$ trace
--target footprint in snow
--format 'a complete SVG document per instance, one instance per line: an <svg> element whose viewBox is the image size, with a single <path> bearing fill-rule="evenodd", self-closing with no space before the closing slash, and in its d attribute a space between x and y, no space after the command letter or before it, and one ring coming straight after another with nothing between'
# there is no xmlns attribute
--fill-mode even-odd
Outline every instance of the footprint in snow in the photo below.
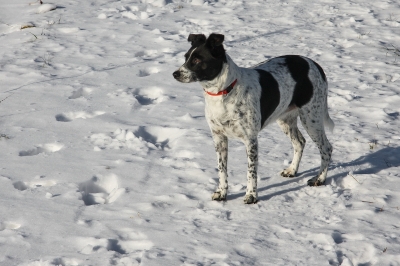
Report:
<svg viewBox="0 0 400 266"><path fill-rule="evenodd" d="M150 87L152 88L140 89L135 89L132 93L132 94L141 106L146 105L157 104L165 101L171 98L167 96L166 96L160 88L154 87Z"/></svg>
<svg viewBox="0 0 400 266"><path fill-rule="evenodd" d="M132 103L134 109L143 106L148 106L161 103L175 97L168 96L164 94L163 90L157 87L150 87L148 88L138 88L134 89L130 88L126 89L119 89L112 93L107 94L111 98L117 98L124 102Z"/></svg>
<svg viewBox="0 0 400 266"><path fill-rule="evenodd" d="M56 258L51 261L51 263L49 260L49 265L81 265L81 261L79 259L73 258ZM47 261L44 261L40 260L41 263L43 262L43 264L38 264L39 265L48 265L44 263ZM36 265L35 263L34 265Z"/></svg>
<svg viewBox="0 0 400 266"><path fill-rule="evenodd" d="M79 111L77 112L70 112L58 114L55 117L57 121L62 122L70 122L76 119L85 119L92 118L103 114L106 113L102 111L98 111L91 113L90 113L83 111Z"/></svg>
<svg viewBox="0 0 400 266"><path fill-rule="evenodd" d="M144 19L148 19L150 17L149 13L144 11L138 12L137 12L124 11L120 14L124 17L134 20Z"/></svg>
<svg viewBox="0 0 400 266"><path fill-rule="evenodd" d="M103 238L83 237L79 237L76 241L81 254L89 255L95 252L98 253L102 251L106 252L107 251L113 251L120 254L127 254L151 249L153 247L153 243L146 239L136 239L132 240L126 239L120 240L122 239L109 239Z"/></svg>
<svg viewBox="0 0 400 266"><path fill-rule="evenodd" d="M64 147L64 145L60 143L47 143L49 144L38 145L34 148L29 150L21 151L19 152L19 156L34 156L43 153L52 153L56 152L60 150Z"/></svg>
<svg viewBox="0 0 400 266"><path fill-rule="evenodd" d="M48 180L44 179L44 176L39 176L41 177L37 177L32 181L17 181L13 183L13 187L18 190L20 191L24 191L28 189L32 189L43 188L51 187L57 184L57 182L53 180ZM49 192L46 192L45 196L48 200L49 199L56 197L61 195L59 194L55 194L55 195Z"/></svg>
<svg viewBox="0 0 400 266"><path fill-rule="evenodd" d="M13 183L14 188L18 190L22 191L26 190L30 188L46 187L50 187L53 186L57 184L55 181L51 180L36 180L29 182L17 181ZM47 195L46 196L47 198Z"/></svg>
<svg viewBox="0 0 400 266"><path fill-rule="evenodd" d="M137 57L141 57L140 58L148 60L151 59L155 58L155 57L158 53L158 51L156 50L146 50L142 51L139 51L134 54L136 58Z"/></svg>
<svg viewBox="0 0 400 266"><path fill-rule="evenodd" d="M92 91L92 89L88 88L82 88L78 89L72 92L70 96L69 95L68 99L77 99L82 97L83 98L87 98L90 94Z"/></svg>
<svg viewBox="0 0 400 266"><path fill-rule="evenodd" d="M79 250L81 254L87 254L98 253L102 251L113 251L120 254L125 254L136 253L151 249L154 245L152 241L148 240L146 235L129 227L124 228L119 228L117 233L118 237L114 238L104 238L82 237L77 237L75 241Z"/></svg>
<svg viewBox="0 0 400 266"><path fill-rule="evenodd" d="M59 31L62 33L67 33L65 34L71 33L75 33L80 31L81 29L77 27L72 27L74 28L58 28L58 32Z"/></svg>
<svg viewBox="0 0 400 266"><path fill-rule="evenodd" d="M97 133L90 136L91 141L95 146L95 151L100 151L106 149L119 149L126 148L134 150L140 153L146 154L149 150L158 150L173 149L177 143L177 139L178 139L187 132L186 131L178 128L156 127L148 127L140 126L133 130L128 130L118 129L110 134Z"/></svg>
<svg viewBox="0 0 400 266"><path fill-rule="evenodd" d="M137 58L142 60L149 61L154 61L160 56L158 50L145 50L143 51L139 51L134 54ZM152 72L153 71L157 73L159 72L159 69L156 67L149 67L147 68L143 68L142 71Z"/></svg>
<svg viewBox="0 0 400 266"><path fill-rule="evenodd" d="M344 242L342 241L344 241L341 233L337 231L334 231L331 236L332 236L333 239L336 244L340 244Z"/></svg>
<svg viewBox="0 0 400 266"><path fill-rule="evenodd" d="M7 264L4 260L4 258L7 262L7 258L15 259L10 255L13 254L12 250L17 250L21 254L27 251L31 247L31 243L27 239L27 235L25 230L18 230L21 228L22 224L18 222L11 220L6 220L7 217L1 216L0 226L1 244L2 245L0 259L0 265L15 265L15 260L13 264L9 259Z"/></svg>
<svg viewBox="0 0 400 266"><path fill-rule="evenodd" d="M163 127L149 127L140 126L134 133L136 137L154 145L156 147L163 150L166 148L171 149L175 146L176 142L180 137L186 133L186 131L182 129L177 128Z"/></svg>
<svg viewBox="0 0 400 266"><path fill-rule="evenodd" d="M4 222L0 222L0 232L7 229L15 230L20 228L21 226L21 224L15 222L5 221Z"/></svg>
<svg viewBox="0 0 400 266"><path fill-rule="evenodd" d="M57 9L57 6L53 4L41 4L37 9L37 13L44 13Z"/></svg>
<svg viewBox="0 0 400 266"><path fill-rule="evenodd" d="M118 198L125 192L125 188L119 188L118 183L118 178L115 174L111 174L106 176L99 175L93 176L93 178L83 183L79 184L79 190L82 194L82 198L81 198L86 206L94 205L99 204L108 204L114 202Z"/></svg>
<svg viewBox="0 0 400 266"><path fill-rule="evenodd" d="M144 77L149 76L153 74L159 73L159 69L156 67L147 67L149 68L141 69L140 69L138 74L136 75L139 77Z"/></svg>

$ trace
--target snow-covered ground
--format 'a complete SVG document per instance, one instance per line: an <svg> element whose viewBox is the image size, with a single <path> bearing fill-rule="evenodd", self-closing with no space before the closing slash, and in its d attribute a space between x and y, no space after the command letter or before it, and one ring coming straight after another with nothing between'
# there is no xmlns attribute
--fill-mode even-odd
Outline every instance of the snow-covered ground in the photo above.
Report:
<svg viewBox="0 0 400 266"><path fill-rule="evenodd" d="M45 1L42 6L32 0L1 0L0 5L0 133L0 265L321 265L365 266L400 265L400 50L400 9L399 1L350 0L296 1L195 0ZM209 129L204 117L204 102L200 84L181 84L172 79L172 72L182 64L189 45L186 40L189 33L225 33L225 48L239 66L251 66L272 57L287 54L305 55L317 61L325 70L329 83L329 111L336 125L334 132L327 136L335 148L325 187L307 187L306 181L317 173L320 159L317 149L305 133L307 143L298 178L286 179L277 174L291 161L292 151L290 142L275 123L260 133L259 202L253 205L243 205L247 165L244 145L231 140L229 150L229 193L227 202L212 202L211 195L217 185L216 159Z"/></svg>

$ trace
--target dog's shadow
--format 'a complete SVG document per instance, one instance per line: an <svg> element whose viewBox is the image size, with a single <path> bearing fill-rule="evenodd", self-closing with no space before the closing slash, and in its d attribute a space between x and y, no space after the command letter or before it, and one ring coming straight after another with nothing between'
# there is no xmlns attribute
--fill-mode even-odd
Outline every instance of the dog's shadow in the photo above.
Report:
<svg viewBox="0 0 400 266"><path fill-rule="evenodd" d="M341 163L342 162L337 163L333 162L330 166L326 183L330 184L332 179L335 180L342 178L348 175L348 168L357 166L368 165L368 168L363 167L362 169L354 171L354 174L376 174L383 170L400 166L400 147L385 147L375 152L371 152L367 154L349 162ZM319 169L318 167L301 172L298 177L286 179L282 178L283 182L272 184L258 189L259 194L264 191L267 191L273 188L286 186L291 183L296 182L302 179L307 179L316 175ZM285 189L268 194L259 196L258 201L268 200L276 196L299 190L308 185L302 185ZM232 194L227 196L227 200L233 200L244 196L246 192L239 192L241 193ZM340 168L344 170L329 177L329 171ZM269 180L269 176L263 179Z"/></svg>
<svg viewBox="0 0 400 266"><path fill-rule="evenodd" d="M258 193L271 189L277 187L282 187L291 183L301 180L304 176L305 175L301 174L302 175L294 178L285 178L285 179L282 177L283 182L272 184L264 187L258 188ZM258 199L259 201L268 200L275 196L281 195L290 192L298 190L305 186L297 186L299 187L290 188L279 191L266 195L259 196ZM240 192L238 193L232 194L228 194L227 196L227 200L232 200L243 197L245 196L245 192ZM268 179L270 178L266 178L264 179Z"/></svg>

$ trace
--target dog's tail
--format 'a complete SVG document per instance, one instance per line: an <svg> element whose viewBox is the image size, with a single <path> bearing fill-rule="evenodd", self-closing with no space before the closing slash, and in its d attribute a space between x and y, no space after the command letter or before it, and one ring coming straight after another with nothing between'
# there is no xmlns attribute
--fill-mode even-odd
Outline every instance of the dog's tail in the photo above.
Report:
<svg viewBox="0 0 400 266"><path fill-rule="evenodd" d="M331 132L333 132L335 124L334 123L330 117L328 111L327 99L325 99L325 104L326 104L325 108L324 121L324 126Z"/></svg>

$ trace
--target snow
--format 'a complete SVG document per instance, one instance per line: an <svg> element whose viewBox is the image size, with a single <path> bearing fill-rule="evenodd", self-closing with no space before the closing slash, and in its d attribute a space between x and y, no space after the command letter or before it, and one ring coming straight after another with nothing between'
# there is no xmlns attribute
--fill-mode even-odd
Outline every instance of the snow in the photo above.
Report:
<svg viewBox="0 0 400 266"><path fill-rule="evenodd" d="M348 0L329 1L157 0L84 1L68 0L42 4L28 0L0 1L0 105L1 109L0 122L0 265L343 265L400 265L400 236L399 232L400 206L400 71L400 6L396 1ZM227 202L211 202L211 195L217 184L216 159L209 129L204 117L204 101L200 84L181 84L172 79L172 72L180 66L189 47L187 37L191 32L208 34L213 32L225 34L225 48L237 64L248 67L270 58L286 54L299 54L312 58L324 68L329 82L329 111L336 129L327 135L335 149L325 187L308 187L305 182L318 172L319 159L317 148L304 132L307 142L298 177L286 180L277 174L291 161L292 149L290 142L275 123L260 133L259 202L253 205L244 205L246 162L244 145L231 140L229 150L229 193Z"/></svg>
<svg viewBox="0 0 400 266"><path fill-rule="evenodd" d="M37 12L39 13L43 13L51 11L56 9L57 7L56 5L52 4L42 4L38 7Z"/></svg>

